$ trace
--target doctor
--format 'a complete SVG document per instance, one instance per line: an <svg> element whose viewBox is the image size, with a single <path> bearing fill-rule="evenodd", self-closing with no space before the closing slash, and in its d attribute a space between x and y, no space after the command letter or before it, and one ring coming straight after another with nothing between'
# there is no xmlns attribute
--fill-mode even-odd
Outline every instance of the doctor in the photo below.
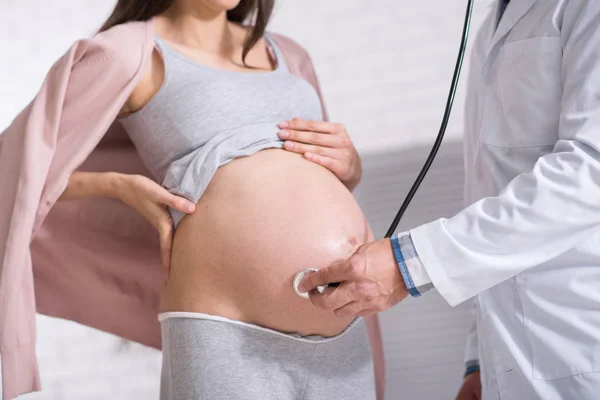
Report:
<svg viewBox="0 0 600 400"><path fill-rule="evenodd" d="M470 205L452 218L435 221L389 239L365 244L351 258L309 275L302 283L314 304L343 316L372 314L388 308L408 295L419 296L434 286L452 307L473 298L477 324L469 335L467 354L468 373L458 398L479 400L478 369L481 365L482 399L600 400L600 0L511 0L498 0L474 44L466 109L465 135L466 203ZM318 294L316 286L341 281L339 288Z"/></svg>

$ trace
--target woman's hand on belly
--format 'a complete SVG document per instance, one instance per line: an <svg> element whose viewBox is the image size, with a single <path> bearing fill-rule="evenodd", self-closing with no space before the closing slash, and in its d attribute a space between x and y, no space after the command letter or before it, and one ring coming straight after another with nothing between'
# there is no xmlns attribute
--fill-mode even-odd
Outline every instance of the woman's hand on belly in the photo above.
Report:
<svg viewBox="0 0 600 400"><path fill-rule="evenodd" d="M335 123L311 121L295 118L291 121L285 121L279 125L282 130L279 134L280 138L286 141L284 146L286 150L301 154L308 160L324 167L334 173L349 190L353 191L360 181L362 176L362 167L360 158L348 134L344 125Z"/></svg>
<svg viewBox="0 0 600 400"><path fill-rule="evenodd" d="M166 207L170 207L187 214L192 214L195 210L195 204L185 198L171 194L164 188L157 183L146 177L141 175L119 175L115 185L116 197L143 215L159 232L162 258L165 269L169 271L170 267L173 236L173 221Z"/></svg>

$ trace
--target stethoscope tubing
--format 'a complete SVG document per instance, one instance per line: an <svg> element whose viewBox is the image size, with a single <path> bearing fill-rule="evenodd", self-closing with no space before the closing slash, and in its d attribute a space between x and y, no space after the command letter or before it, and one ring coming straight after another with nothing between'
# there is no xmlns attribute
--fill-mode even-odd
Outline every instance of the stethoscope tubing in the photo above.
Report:
<svg viewBox="0 0 600 400"><path fill-rule="evenodd" d="M390 238L395 232L401 220L432 165L442 143L448 124L453 106L463 64L470 28L474 0L468 0L459 50L452 79L446 104L440 128L438 134L430 152L422 168L399 209L385 235L384 238ZM308 293L300 293L297 286L302 279L301 278L309 271L317 271L313 268L300 271L295 277L294 282L294 289L300 297L308 298ZM339 282L327 284L327 288L334 288L339 286ZM319 292L323 292L323 287L319 287Z"/></svg>

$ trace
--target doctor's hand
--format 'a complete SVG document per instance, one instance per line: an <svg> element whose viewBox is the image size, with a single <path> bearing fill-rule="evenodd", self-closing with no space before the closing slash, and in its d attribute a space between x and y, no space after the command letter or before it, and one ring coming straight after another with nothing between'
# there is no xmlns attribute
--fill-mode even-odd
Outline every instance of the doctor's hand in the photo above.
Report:
<svg viewBox="0 0 600 400"><path fill-rule="evenodd" d="M362 166L360 158L348 134L344 125L335 123L303 120L295 117L292 121L285 121L278 126L282 129L279 133L279 137L285 141L284 148L289 151L301 154L308 160L324 167L334 173L349 190L353 191L360 181L362 176Z"/></svg>
<svg viewBox="0 0 600 400"><path fill-rule="evenodd" d="M310 300L315 306L332 311L339 317L360 316L367 316L381 312L396 304L407 297L408 293L394 256L390 239L384 239L362 245L349 259L336 262L329 266L307 275L298 287L301 292L309 292ZM323 293L319 293L315 288L335 282L341 282L338 288L327 288Z"/></svg>
<svg viewBox="0 0 600 400"><path fill-rule="evenodd" d="M457 395L456 400L480 400L482 388L481 387L480 372L473 372L468 375L464 378L463 383Z"/></svg>

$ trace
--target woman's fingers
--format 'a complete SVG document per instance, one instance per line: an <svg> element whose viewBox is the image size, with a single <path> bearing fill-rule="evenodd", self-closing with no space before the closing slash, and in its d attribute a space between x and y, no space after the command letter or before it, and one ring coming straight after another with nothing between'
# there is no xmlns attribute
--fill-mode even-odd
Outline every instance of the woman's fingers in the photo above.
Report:
<svg viewBox="0 0 600 400"><path fill-rule="evenodd" d="M164 214L158 218L157 227L159 234L161 254L164 267L168 271L170 268L171 255L172 251L173 233L173 224L170 216L167 211L163 209Z"/></svg>
<svg viewBox="0 0 600 400"><path fill-rule="evenodd" d="M340 150L292 142L284 142L284 148L289 151L304 155L307 160L314 162L334 172L343 170L344 166L340 159L344 157L344 153Z"/></svg>
<svg viewBox="0 0 600 400"><path fill-rule="evenodd" d="M322 166L335 174L340 179L345 180L351 173L351 163L343 159L344 155L343 151L337 149L315 146L292 142L284 142L284 148L288 151L304 155L305 158L310 161Z"/></svg>
<svg viewBox="0 0 600 400"><path fill-rule="evenodd" d="M287 129L279 132L279 137L284 140L286 140L303 143L321 146L330 147L341 147L341 141L339 137L334 135L311 131L302 131L292 130Z"/></svg>
<svg viewBox="0 0 600 400"><path fill-rule="evenodd" d="M163 204L184 213L189 214L193 213L195 210L195 204L192 202L182 197L171 194L167 192L168 194L163 202Z"/></svg>
<svg viewBox="0 0 600 400"><path fill-rule="evenodd" d="M126 185L121 194L121 200L142 214L158 231L162 262L167 272L170 268L173 237L173 221L166 207L171 207L185 213L190 213L194 212L195 204L185 198L171 194L156 182L142 175L132 175L127 178L128 185Z"/></svg>
<svg viewBox="0 0 600 400"><path fill-rule="evenodd" d="M195 210L195 204L183 197L172 194L162 187L157 184L156 193L156 201L159 203L177 210L186 214L192 214Z"/></svg>
<svg viewBox="0 0 600 400"><path fill-rule="evenodd" d="M278 126L282 129L288 129L302 131L308 131L326 133L330 134L334 134L339 132L344 129L343 125L329 122L321 121L304 120L299 118L295 118L290 121L284 121Z"/></svg>
<svg viewBox="0 0 600 400"><path fill-rule="evenodd" d="M170 207L187 214L193 213L195 210L195 204L183 197L172 194L160 185L147 177L141 176L137 176L136 186L144 192L149 200L157 204L161 204Z"/></svg>
<svg viewBox="0 0 600 400"><path fill-rule="evenodd" d="M359 156L348 134L344 125L327 122L309 121L296 118L292 120L281 123L279 137L285 141L284 148L289 151L305 155L305 158L328 169L336 175L349 190L353 190L360 181L362 174L362 169Z"/></svg>
<svg viewBox="0 0 600 400"><path fill-rule="evenodd" d="M306 152L304 155L306 159L310 161L320 165L326 168L335 173L343 167L339 160L329 157L309 152Z"/></svg>
<svg viewBox="0 0 600 400"><path fill-rule="evenodd" d="M330 149L325 147L321 147L312 145L295 142L289 141L284 142L284 147L286 150L300 154L304 154L310 152L315 154L319 154L323 156L332 155L335 149Z"/></svg>
<svg viewBox="0 0 600 400"><path fill-rule="evenodd" d="M144 216L155 228L158 231L162 263L167 272L170 268L170 265L172 249L173 235L173 221L170 214L166 208L148 199L143 204L139 210Z"/></svg>

